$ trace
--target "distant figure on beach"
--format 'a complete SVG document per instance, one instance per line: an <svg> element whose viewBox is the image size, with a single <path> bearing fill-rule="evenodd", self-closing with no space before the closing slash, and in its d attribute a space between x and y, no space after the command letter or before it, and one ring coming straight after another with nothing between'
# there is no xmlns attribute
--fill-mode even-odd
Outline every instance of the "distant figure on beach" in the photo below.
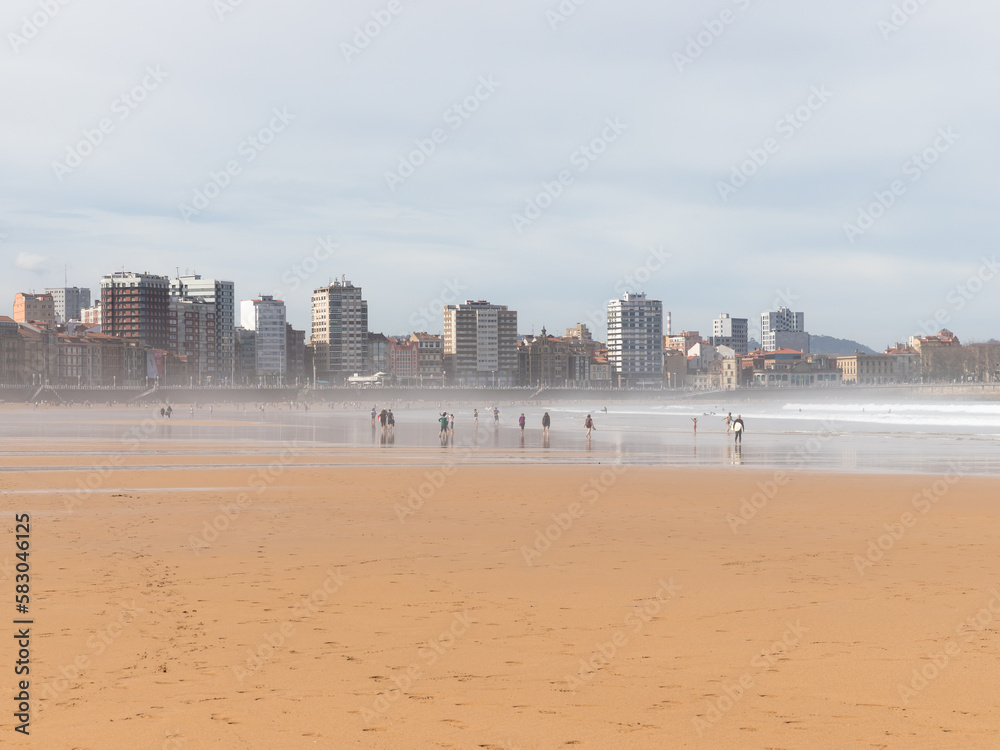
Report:
<svg viewBox="0 0 1000 750"><path fill-rule="evenodd" d="M607 413L607 408L606 406L602 408L602 412L605 413Z"/></svg>
<svg viewBox="0 0 1000 750"><path fill-rule="evenodd" d="M449 420L448 424L449 428L449 432L452 437L454 436L454 424L455 418L452 412L449 416Z"/></svg>
<svg viewBox="0 0 1000 750"><path fill-rule="evenodd" d="M173 410L171 405L166 406L166 415L168 419L172 417L172 412Z"/></svg>
<svg viewBox="0 0 1000 750"><path fill-rule="evenodd" d="M192 419L194 415L194 406L191 406L190 408L189 415Z"/></svg>
<svg viewBox="0 0 1000 750"><path fill-rule="evenodd" d="M549 434L550 422L551 421L548 412L545 412L542 418L543 438L548 438Z"/></svg>
<svg viewBox="0 0 1000 750"><path fill-rule="evenodd" d="M735 433L734 443L741 444L742 440L742 435L745 428L741 415L738 415L736 419L733 423L733 429Z"/></svg>
<svg viewBox="0 0 1000 750"><path fill-rule="evenodd" d="M594 422L592 419L591 415L588 414L585 420L584 426L586 427L587 431L587 437L590 438L592 430L596 429Z"/></svg>
<svg viewBox="0 0 1000 750"><path fill-rule="evenodd" d="M693 431L695 435L697 431L697 423L698 419L695 417L696 418L692 418L693 426Z"/></svg>
<svg viewBox="0 0 1000 750"><path fill-rule="evenodd" d="M388 417L388 412L384 407L383 410L378 414L378 420L381 426L382 431L385 432L387 427Z"/></svg>
<svg viewBox="0 0 1000 750"><path fill-rule="evenodd" d="M478 409L474 409L474 426L478 428Z"/></svg>
<svg viewBox="0 0 1000 750"><path fill-rule="evenodd" d="M165 417L166 412L165 408L161 407L159 411L160 411L160 413L161 419Z"/></svg>
<svg viewBox="0 0 1000 750"><path fill-rule="evenodd" d="M372 427L376 426L377 413L376 408L377 407L373 406L371 412L371 423Z"/></svg>
<svg viewBox="0 0 1000 750"><path fill-rule="evenodd" d="M493 410L494 422L495 425L498 425L499 421L499 417L500 411L496 405Z"/></svg>
<svg viewBox="0 0 1000 750"><path fill-rule="evenodd" d="M525 426L525 422L526 422L524 413L521 413L518 422L520 429L522 437L524 432Z"/></svg>
<svg viewBox="0 0 1000 750"><path fill-rule="evenodd" d="M389 409L387 414L388 434L392 436L394 424L395 424L394 416L391 409Z"/></svg>
<svg viewBox="0 0 1000 750"><path fill-rule="evenodd" d="M727 427L727 435L729 434L732 428L733 419L730 411L724 421Z"/></svg>
<svg viewBox="0 0 1000 750"><path fill-rule="evenodd" d="M440 424L440 431L439 435L442 441L444 441L447 439L448 431L448 425L449 421L448 417L446 413L442 413L438 420Z"/></svg>

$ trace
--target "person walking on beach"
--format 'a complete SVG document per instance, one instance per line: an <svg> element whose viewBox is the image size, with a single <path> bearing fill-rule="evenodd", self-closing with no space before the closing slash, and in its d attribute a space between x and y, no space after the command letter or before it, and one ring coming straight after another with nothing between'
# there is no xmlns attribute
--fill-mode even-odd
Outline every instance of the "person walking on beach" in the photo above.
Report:
<svg viewBox="0 0 1000 750"><path fill-rule="evenodd" d="M727 435L729 434L732 428L733 419L730 411L726 417L723 421L726 423L727 429Z"/></svg>
<svg viewBox="0 0 1000 750"><path fill-rule="evenodd" d="M525 422L526 422L524 413L521 413L518 422L520 429L521 434L523 437L525 426Z"/></svg>
<svg viewBox="0 0 1000 750"><path fill-rule="evenodd" d="M493 410L494 422L494 426L498 426L499 422L499 418L500 410L495 405Z"/></svg>
<svg viewBox="0 0 1000 750"><path fill-rule="evenodd" d="M389 409L387 415L388 433L391 438L392 435L395 422L393 414L391 409Z"/></svg>
<svg viewBox="0 0 1000 750"><path fill-rule="evenodd" d="M549 438L550 418L548 412L545 412L542 418L543 438Z"/></svg>
<svg viewBox="0 0 1000 750"><path fill-rule="evenodd" d="M452 412L449 416L449 420L448 424L449 428L449 433L452 438L454 437L454 424L455 418Z"/></svg>
<svg viewBox="0 0 1000 750"><path fill-rule="evenodd" d="M741 415L738 415L736 419L733 423L733 429L735 433L735 437L734 439L735 443L741 445L742 441L742 435L745 428Z"/></svg>
<svg viewBox="0 0 1000 750"><path fill-rule="evenodd" d="M376 408L377 407L373 406L371 412L371 424L373 428L376 426L377 413Z"/></svg>
<svg viewBox="0 0 1000 750"><path fill-rule="evenodd" d="M592 429L596 429L594 422L590 414L588 414L585 420L584 426L586 427L587 431L587 436L588 440L591 436Z"/></svg>
<svg viewBox="0 0 1000 750"><path fill-rule="evenodd" d="M446 442L448 434L448 422L449 422L447 413L442 413L438 420L440 424L440 429L439 436L442 442L442 443Z"/></svg>
<svg viewBox="0 0 1000 750"><path fill-rule="evenodd" d="M474 409L474 427L478 428L478 409Z"/></svg>

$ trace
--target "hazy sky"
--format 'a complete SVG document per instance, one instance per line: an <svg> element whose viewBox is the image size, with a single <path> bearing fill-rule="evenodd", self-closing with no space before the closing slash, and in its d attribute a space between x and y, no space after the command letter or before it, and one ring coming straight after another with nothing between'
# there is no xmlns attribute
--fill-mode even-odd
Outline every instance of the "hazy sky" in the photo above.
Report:
<svg viewBox="0 0 1000 750"><path fill-rule="evenodd" d="M605 302L626 287L663 300L676 329L709 330L720 311L751 318L751 333L759 329L759 313L783 301L804 312L809 332L854 338L877 349L931 326L935 313L965 340L999 336L1000 267L991 266L996 247L1000 6L986 0L691 1L607 0L484 3L420 0L332 3L315 0L179 0L141 3L100 0L7 0L0 11L0 79L4 95L0 131L0 295L9 312L15 292L61 285L66 264L70 284L97 288L100 274L123 268L172 275L177 267L235 281L239 299L274 292L286 299L292 324L308 328L310 290L342 275L364 287L373 331L441 330L441 315L420 312L441 300L486 299L518 310L520 331L558 330L586 321L601 335Z"/></svg>

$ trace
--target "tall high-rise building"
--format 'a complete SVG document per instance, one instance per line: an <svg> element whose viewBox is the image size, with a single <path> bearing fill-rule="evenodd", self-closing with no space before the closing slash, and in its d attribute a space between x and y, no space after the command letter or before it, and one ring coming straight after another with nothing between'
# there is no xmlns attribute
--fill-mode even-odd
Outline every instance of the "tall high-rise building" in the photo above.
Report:
<svg viewBox="0 0 1000 750"><path fill-rule="evenodd" d="M13 320L24 323L33 321L43 323L52 324L56 322L55 315L54 300L52 294L33 294L18 292L15 297L13 309Z"/></svg>
<svg viewBox="0 0 1000 750"><path fill-rule="evenodd" d="M313 349L313 360L317 379L340 384L347 377L365 372L368 356L368 303L362 297L362 289L343 277L328 286L314 289L312 296L312 325L310 342Z"/></svg>
<svg viewBox="0 0 1000 750"><path fill-rule="evenodd" d="M258 379L262 378L272 384L281 384L286 371L287 346L286 341L286 312L284 302L262 294L260 298L241 301L241 326L245 329L255 331L256 361L256 371Z"/></svg>
<svg viewBox="0 0 1000 750"><path fill-rule="evenodd" d="M608 339L608 358L613 375L619 386L656 385L662 384L663 368L663 305L661 301L648 299L645 293L625 292L621 299L611 300L607 307Z"/></svg>
<svg viewBox="0 0 1000 750"><path fill-rule="evenodd" d="M211 279L204 279L199 275L186 275L176 277L170 280L170 296L197 298L215 305L216 325L215 344L218 379L229 381L235 374L235 348L234 329L236 325L234 283L230 281Z"/></svg>
<svg viewBox="0 0 1000 750"><path fill-rule="evenodd" d="M763 351L771 352L783 349L789 349L809 354L809 336L804 327L804 312L792 312L789 308L780 307L776 312L764 312L761 316L762 339L761 343Z"/></svg>
<svg viewBox="0 0 1000 750"><path fill-rule="evenodd" d="M167 276L122 271L103 276L101 280L101 324L103 333L160 349L169 349L169 281Z"/></svg>
<svg viewBox="0 0 1000 750"><path fill-rule="evenodd" d="M256 332L237 325L234 331L236 370L234 382L245 384L253 384L257 382L256 369Z"/></svg>
<svg viewBox="0 0 1000 750"><path fill-rule="evenodd" d="M90 288L70 287L46 288L46 293L51 294L54 302L56 321L65 322L72 320L81 320L81 310L91 306L91 292Z"/></svg>
<svg viewBox="0 0 1000 750"><path fill-rule="evenodd" d="M286 323L286 382L290 385L306 379L305 360L305 331L293 328L290 324Z"/></svg>
<svg viewBox="0 0 1000 750"><path fill-rule="evenodd" d="M190 378L200 384L215 381L217 373L217 352L216 339L217 325L215 304L199 298L173 296L169 299L170 351L186 358Z"/></svg>
<svg viewBox="0 0 1000 750"><path fill-rule="evenodd" d="M443 364L446 380L460 385L499 386L512 386L516 384L518 377L517 330L517 312L503 305L494 305L484 300L474 301L468 300L463 304L449 305L444 308Z"/></svg>
<svg viewBox="0 0 1000 750"><path fill-rule="evenodd" d="M710 340L711 346L726 346L732 348L738 356L748 354L748 319L731 317L729 313L723 313L713 320L713 332Z"/></svg>

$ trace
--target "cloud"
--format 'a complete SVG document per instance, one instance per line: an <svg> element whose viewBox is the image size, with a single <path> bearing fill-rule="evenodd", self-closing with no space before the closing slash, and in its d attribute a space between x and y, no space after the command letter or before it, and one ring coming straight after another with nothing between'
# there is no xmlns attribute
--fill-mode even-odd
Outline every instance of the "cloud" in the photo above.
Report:
<svg viewBox="0 0 1000 750"><path fill-rule="evenodd" d="M22 270L38 273L43 272L48 261L46 257L32 253L20 252L14 262L15 267Z"/></svg>

